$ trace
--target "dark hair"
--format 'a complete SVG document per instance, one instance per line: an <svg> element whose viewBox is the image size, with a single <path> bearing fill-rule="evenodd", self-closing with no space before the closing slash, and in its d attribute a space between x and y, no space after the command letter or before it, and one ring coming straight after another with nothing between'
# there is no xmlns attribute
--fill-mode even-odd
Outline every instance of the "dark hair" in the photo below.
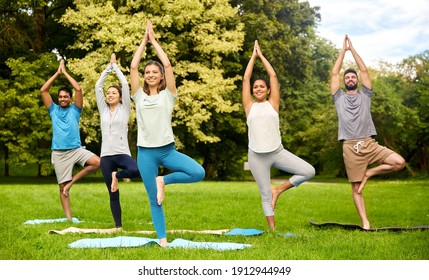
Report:
<svg viewBox="0 0 429 280"><path fill-rule="evenodd" d="M122 90L120 86L116 85L112 85L110 86L106 89L113 88L117 89L117 90L119 94L120 98L122 98ZM121 103L122 103L122 100L118 101Z"/></svg>
<svg viewBox="0 0 429 280"><path fill-rule="evenodd" d="M266 85L268 90L269 88L270 90L270 84L266 79L262 78L257 78L257 80L256 78L252 84L251 91L252 96L253 94L253 86L256 81L260 80L264 82Z"/></svg>
<svg viewBox="0 0 429 280"><path fill-rule="evenodd" d="M343 77L347 74L350 73L354 73L357 77L358 75L355 69L351 68L350 68L346 70L345 71Z"/></svg>
<svg viewBox="0 0 429 280"><path fill-rule="evenodd" d="M118 90L120 97L122 97L122 90L120 86L116 85L112 85L107 88L109 89L110 88L114 88Z"/></svg>
<svg viewBox="0 0 429 280"><path fill-rule="evenodd" d="M71 99L73 94L72 92L69 88L65 87L63 87L59 89L58 92L58 97L61 91L63 91L67 92L69 95Z"/></svg>
<svg viewBox="0 0 429 280"><path fill-rule="evenodd" d="M161 63L152 60L145 64L144 71L146 70L146 67L150 65L154 65L158 67L161 73L164 77L158 87L157 90L159 92L164 89L165 89L166 85L165 78L165 73L163 65ZM144 92L149 93L150 93L149 87L146 82L145 80L144 83Z"/></svg>

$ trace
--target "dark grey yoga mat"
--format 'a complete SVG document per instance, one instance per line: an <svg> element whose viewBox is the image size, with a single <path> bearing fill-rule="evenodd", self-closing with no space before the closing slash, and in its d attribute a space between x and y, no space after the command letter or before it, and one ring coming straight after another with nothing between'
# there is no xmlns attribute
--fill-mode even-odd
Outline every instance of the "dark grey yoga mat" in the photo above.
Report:
<svg viewBox="0 0 429 280"><path fill-rule="evenodd" d="M421 225L409 227L392 226L386 227L381 227L375 228L365 229L359 225L353 224L343 223L333 222L329 222L319 223L312 219L310 219L310 223L318 227L339 227L350 230L374 231L396 231L417 230L427 230L429 229L429 225Z"/></svg>

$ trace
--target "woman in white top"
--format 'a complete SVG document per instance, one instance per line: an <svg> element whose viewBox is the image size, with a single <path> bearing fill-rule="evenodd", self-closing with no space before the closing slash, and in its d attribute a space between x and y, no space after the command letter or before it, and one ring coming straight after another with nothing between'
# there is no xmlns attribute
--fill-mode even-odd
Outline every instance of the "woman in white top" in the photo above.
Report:
<svg viewBox="0 0 429 280"><path fill-rule="evenodd" d="M274 208L275 210L277 200L281 193L294 186L298 186L305 181L311 179L315 174L315 169L310 164L283 148L279 126L279 115L280 97L278 80L275 71L269 62L263 55L259 47L258 41L255 41L253 52L245 71L243 79L242 92L242 101L247 120L249 142L248 157L249 166L253 176L259 188L262 199L262 207L269 226L271 230L275 230ZM272 166L294 175L278 187L271 186L270 170ZM269 83L263 79L256 79L251 88L251 78L255 62L258 57L260 58L270 79Z"/></svg>
<svg viewBox="0 0 429 280"><path fill-rule="evenodd" d="M100 160L100 164L102 172L110 197L110 206L115 225L118 229L122 227L122 220L118 186L118 179L123 178L134 178L140 176L136 162L131 156L128 141L128 125L131 108L131 103L128 82L116 63L116 56L112 53L110 62L102 73L96 84L95 89L97 104L100 116L100 122L102 137ZM104 91L104 84L107 77L113 71L121 84L121 87L114 85L108 87L105 96ZM118 171L119 168L123 170Z"/></svg>
<svg viewBox="0 0 429 280"><path fill-rule="evenodd" d="M190 157L179 152L175 149L173 132L171 124L172 113L177 94L175 79L171 64L166 54L156 40L151 22L148 20L145 35L132 60L130 70L130 77L132 97L136 105L138 128L138 149L137 162L140 173L149 198L152 218L161 246L167 246L166 228L162 202L164 198L164 189L165 185L177 183L188 183L200 181L205 177L205 171L203 167ZM144 82L143 89L140 85L139 66L142 55L148 41L152 44L159 60L163 63L151 61L144 66ZM157 176L160 165L173 172L163 176Z"/></svg>

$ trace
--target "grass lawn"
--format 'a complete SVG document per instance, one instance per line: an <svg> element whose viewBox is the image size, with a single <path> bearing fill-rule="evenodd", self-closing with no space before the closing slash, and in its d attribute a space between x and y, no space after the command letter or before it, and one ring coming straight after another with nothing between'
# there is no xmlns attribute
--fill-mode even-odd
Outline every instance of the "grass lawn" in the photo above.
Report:
<svg viewBox="0 0 429 280"><path fill-rule="evenodd" d="M52 219L64 217L58 194L58 186L53 178L2 178L0 185L0 221L2 236L0 240L0 260L7 260L429 260L429 230L393 232L366 232L336 228L319 229L308 222L311 217L319 222L331 221L360 224L360 220L353 204L350 187L346 180L338 180L327 183L319 183L315 180L288 191L280 197L276 211L277 232L268 232L261 206L259 193L255 182L219 182L205 181L193 184L167 186L164 207L168 229L190 229L194 230L213 229L254 228L267 232L258 236L234 236L181 233L168 234L169 241L179 238L195 241L247 243L252 246L243 250L225 251L198 249L161 248L157 246L131 248L77 249L68 248L68 244L83 238L113 237L120 235L143 236L129 233L99 234L94 233L57 235L48 233L50 229L61 230L71 226L85 228L111 228L115 226L111 216L107 191L103 181L92 178L85 179L74 185L70 193L73 216L84 222L77 224L69 222L48 224L24 225L24 221L38 219ZM371 227L429 225L429 180L373 180L368 182L364 195ZM124 230L153 230L146 193L141 182L121 183L120 187ZM293 233L295 237L283 237L288 233ZM156 238L156 234L143 237Z"/></svg>

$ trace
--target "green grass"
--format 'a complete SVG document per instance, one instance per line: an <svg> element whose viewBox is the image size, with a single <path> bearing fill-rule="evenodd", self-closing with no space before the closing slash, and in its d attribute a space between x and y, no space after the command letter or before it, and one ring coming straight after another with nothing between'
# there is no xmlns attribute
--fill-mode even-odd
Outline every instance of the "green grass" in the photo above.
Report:
<svg viewBox="0 0 429 280"><path fill-rule="evenodd" d="M10 178L0 177L0 223L1 229L0 260L429 260L429 231L377 232L354 231L335 228L320 229L308 223L311 217L319 222L334 221L348 223L360 223L351 196L351 188L345 179L335 180L328 183L316 183L317 179L288 191L279 199L276 212L277 232L266 232L259 236L226 236L185 233L168 234L169 241L179 238L195 241L247 243L253 245L243 250L229 251L219 251L203 249L163 248L152 246L134 248L70 249L67 244L83 238L113 237L120 235L143 236L134 234L69 234L63 235L47 234L50 229L60 230L72 226L86 228L113 228L114 224L111 216L107 191L103 182L98 179L87 178L76 184L71 191L73 216L84 222L79 224L67 223L24 225L25 220L59 218L64 216L59 200L58 187L54 178ZM259 193L255 182L218 182L204 181L196 184L167 186L164 207L168 229L215 229L254 228L267 231L266 221L261 208ZM371 180L364 193L369 219L373 227L429 225L429 180ZM146 193L142 182L120 183L124 230L153 230ZM283 238L280 234L293 233L298 237ZM155 234L144 237L156 238Z"/></svg>

